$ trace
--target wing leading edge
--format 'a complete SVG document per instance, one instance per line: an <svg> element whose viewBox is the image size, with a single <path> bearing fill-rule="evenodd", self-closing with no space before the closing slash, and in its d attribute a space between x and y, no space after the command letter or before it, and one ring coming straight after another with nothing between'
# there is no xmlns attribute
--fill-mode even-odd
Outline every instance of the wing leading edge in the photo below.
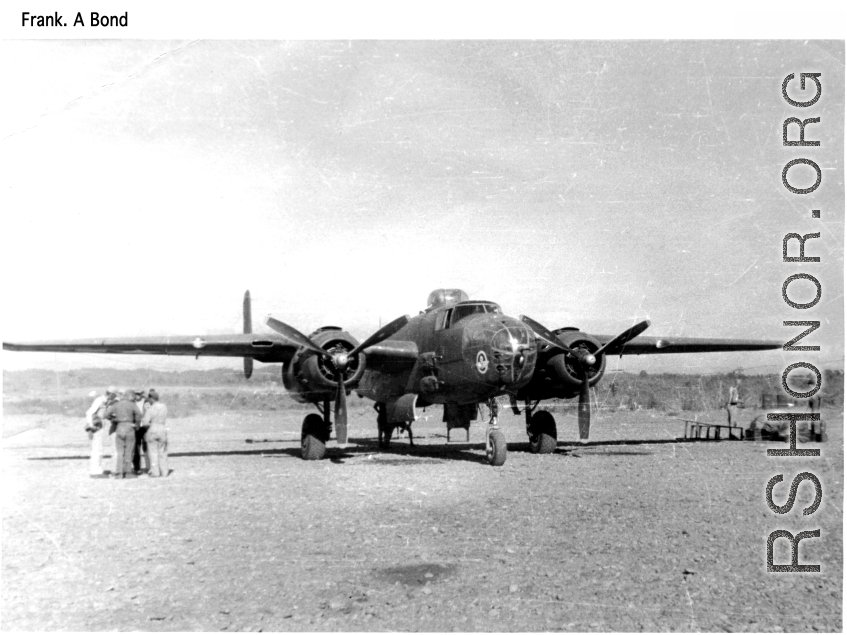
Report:
<svg viewBox="0 0 847 635"><path fill-rule="evenodd" d="M679 353L697 353L770 350L782 348L783 342L758 340L707 338L662 337L638 336L620 346L608 349L606 353L610 355L674 354ZM603 344L612 340L614 336L604 335L592 335Z"/></svg>

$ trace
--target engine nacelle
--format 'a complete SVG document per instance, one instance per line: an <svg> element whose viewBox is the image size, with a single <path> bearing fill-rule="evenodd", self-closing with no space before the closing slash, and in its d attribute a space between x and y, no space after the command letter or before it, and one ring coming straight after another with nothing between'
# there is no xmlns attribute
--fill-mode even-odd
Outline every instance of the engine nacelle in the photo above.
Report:
<svg viewBox="0 0 847 635"><path fill-rule="evenodd" d="M331 360L306 349L300 349L282 369L282 380L284 386L296 400L302 403L319 403L323 401L335 399L337 390L336 370ZM309 336L316 345L330 353L349 352L357 346L359 342L352 336L338 327L328 326L319 329ZM344 384L347 395L358 384L365 370L365 355L360 353L350 361L344 374Z"/></svg>
<svg viewBox="0 0 847 635"><path fill-rule="evenodd" d="M552 350L548 347L542 347L539 351L539 356L532 379L529 384L518 392L517 399L573 398L579 394L583 371L588 373L590 386L597 384L603 376L606 364L605 355L600 355L594 364L586 369L581 368L578 361L571 355ZM560 341L571 349L582 350L593 354L601 347L601 343L593 337L574 328L565 328L554 331Z"/></svg>

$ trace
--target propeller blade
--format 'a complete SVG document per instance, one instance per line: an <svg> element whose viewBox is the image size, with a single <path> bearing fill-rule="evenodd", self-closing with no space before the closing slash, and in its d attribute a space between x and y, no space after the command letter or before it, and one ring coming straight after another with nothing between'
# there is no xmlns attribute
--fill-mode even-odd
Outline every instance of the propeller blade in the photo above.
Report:
<svg viewBox="0 0 847 635"><path fill-rule="evenodd" d="M322 356L331 358L331 355L319 347L309 338L292 327L270 316L266 320L266 324L271 328L293 343Z"/></svg>
<svg viewBox="0 0 847 635"><path fill-rule="evenodd" d="M404 327L410 320L409 315L404 315L384 326L348 353L348 358L353 358L360 352L365 349L386 339Z"/></svg>
<svg viewBox="0 0 847 635"><path fill-rule="evenodd" d="M337 389L335 403L335 419L336 437L338 445L342 447L346 447L347 441L347 416L346 393L343 380L343 376L340 372L336 374Z"/></svg>
<svg viewBox="0 0 847 635"><path fill-rule="evenodd" d="M589 438L591 413L590 412L590 394L589 379L587 369L583 369L582 374L582 382L579 396L578 415L578 425L580 442L587 442Z"/></svg>
<svg viewBox="0 0 847 635"><path fill-rule="evenodd" d="M253 359L250 357L243 357L244 369L244 375L246 379L250 379L252 375L253 371Z"/></svg>
<svg viewBox="0 0 847 635"><path fill-rule="evenodd" d="M604 353L613 354L623 348L626 343L639 335L648 328L651 324L649 320L645 320L626 330L608 342L595 352L594 355L598 356Z"/></svg>
<svg viewBox="0 0 847 635"><path fill-rule="evenodd" d="M584 368L592 366L596 363L596 354L592 354L585 350L581 349L574 349L562 344L555 335L545 327L527 316L520 316L520 319L532 329L538 339L552 347L562 351L573 357Z"/></svg>
<svg viewBox="0 0 847 635"><path fill-rule="evenodd" d="M549 346L559 349L567 353L575 354L574 351L560 342L553 332L526 315L522 315L518 318L533 330L535 337Z"/></svg>

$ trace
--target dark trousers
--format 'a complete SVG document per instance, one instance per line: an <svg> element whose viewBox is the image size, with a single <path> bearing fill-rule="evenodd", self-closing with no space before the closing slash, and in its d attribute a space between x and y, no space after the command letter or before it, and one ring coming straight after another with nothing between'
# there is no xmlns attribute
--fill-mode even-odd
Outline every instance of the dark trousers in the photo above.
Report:
<svg viewBox="0 0 847 635"><path fill-rule="evenodd" d="M134 425L127 423L119 423L116 430L117 468L116 476L121 477L133 473L133 469L132 460L136 437L136 431Z"/></svg>
<svg viewBox="0 0 847 635"><path fill-rule="evenodd" d="M133 458L132 462L134 470L137 472L141 472L141 453L143 452L146 458L148 455L148 451L147 444L145 440L145 434L148 428L137 428L135 434L135 444L133 452ZM148 470L149 468L149 460L145 460Z"/></svg>

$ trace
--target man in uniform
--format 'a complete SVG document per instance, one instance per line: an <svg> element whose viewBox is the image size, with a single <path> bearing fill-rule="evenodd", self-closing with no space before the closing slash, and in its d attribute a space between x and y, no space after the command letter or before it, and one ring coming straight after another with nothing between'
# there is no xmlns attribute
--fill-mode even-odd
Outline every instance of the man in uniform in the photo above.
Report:
<svg viewBox="0 0 847 635"><path fill-rule="evenodd" d="M738 405L740 401L740 396L739 394L741 382L741 378L736 378L735 385L731 385L729 391L729 397L727 405L728 425L733 426L737 426L737 415Z"/></svg>
<svg viewBox="0 0 847 635"><path fill-rule="evenodd" d="M103 448L103 437L108 433L104 431L103 418L106 409L106 405L111 395L108 391L101 395L97 395L96 391L92 391L88 396L95 398L86 413L86 423L85 430L87 431L90 441L90 450L89 473L92 478L101 478L106 476L102 468Z"/></svg>
<svg viewBox="0 0 847 635"><path fill-rule="evenodd" d="M107 408L105 418L112 421L115 426L115 436L117 464L114 478L135 478L133 469L132 461L136 430L140 423L142 416L134 401L134 395L132 391L124 391L123 397L118 401Z"/></svg>
<svg viewBox="0 0 847 635"><path fill-rule="evenodd" d="M136 440L133 455L133 467L136 474L142 473L142 456L145 469L149 471L149 459L146 442L144 438L147 429L141 425L136 431ZM134 397L135 403L143 417L147 405L146 396L144 391L134 391Z"/></svg>
<svg viewBox="0 0 847 635"><path fill-rule="evenodd" d="M167 407L159 401L159 395L155 389L150 389L148 396L149 405L144 414L142 421L142 426L149 426L146 435L150 464L149 477L169 476L168 457L168 438L166 425L167 413Z"/></svg>

